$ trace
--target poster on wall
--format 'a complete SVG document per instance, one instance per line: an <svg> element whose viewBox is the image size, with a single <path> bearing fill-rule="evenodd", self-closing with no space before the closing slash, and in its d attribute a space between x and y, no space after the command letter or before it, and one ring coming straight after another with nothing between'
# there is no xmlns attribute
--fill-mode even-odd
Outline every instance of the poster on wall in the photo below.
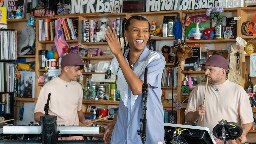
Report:
<svg viewBox="0 0 256 144"><path fill-rule="evenodd" d="M112 13L122 13L123 5L123 0L72 0L71 3L71 13L93 13L97 12Z"/></svg>

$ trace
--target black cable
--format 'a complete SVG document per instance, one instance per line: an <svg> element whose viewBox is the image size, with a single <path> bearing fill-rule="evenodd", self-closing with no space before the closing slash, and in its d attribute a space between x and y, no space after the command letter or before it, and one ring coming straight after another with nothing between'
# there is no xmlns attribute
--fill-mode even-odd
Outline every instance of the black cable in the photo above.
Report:
<svg viewBox="0 0 256 144"><path fill-rule="evenodd" d="M143 107L142 118L140 120L140 128L138 131L137 129L138 135L140 135L142 142L142 144L145 144L146 140L146 128L147 120L146 118L147 104L148 90L147 75L148 68L146 66L144 74L144 82L142 86L142 99Z"/></svg>

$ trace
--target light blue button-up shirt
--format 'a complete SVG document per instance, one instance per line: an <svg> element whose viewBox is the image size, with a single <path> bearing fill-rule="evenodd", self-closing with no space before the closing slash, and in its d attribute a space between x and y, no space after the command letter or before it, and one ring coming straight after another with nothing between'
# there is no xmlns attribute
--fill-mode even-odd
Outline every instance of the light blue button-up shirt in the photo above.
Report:
<svg viewBox="0 0 256 144"><path fill-rule="evenodd" d="M153 61L148 64L148 71L147 80L149 85L148 90L147 106L147 110L146 139L146 144L156 144L160 141L164 142L164 114L161 99L162 92L161 87L161 82L163 70L165 66L165 61L163 56L159 53L159 58ZM118 115L116 124L113 131L111 140L111 144L138 144L142 143L141 138L137 131L140 129L140 121L143 112L143 108L142 95L139 95L135 102L133 106L131 103L131 91L129 86L128 88L128 95L127 108L124 104L123 100L120 101ZM133 69L135 69L138 64L146 60L150 53L150 50L146 47L143 52L139 58L137 63L134 65ZM141 80L144 80L144 73L140 77ZM127 58L128 53L124 54Z"/></svg>

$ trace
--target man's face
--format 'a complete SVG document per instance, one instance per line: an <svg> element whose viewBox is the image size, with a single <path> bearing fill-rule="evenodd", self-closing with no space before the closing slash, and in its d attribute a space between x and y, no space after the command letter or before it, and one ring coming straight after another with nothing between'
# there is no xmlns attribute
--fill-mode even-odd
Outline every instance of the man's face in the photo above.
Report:
<svg viewBox="0 0 256 144"><path fill-rule="evenodd" d="M223 80L227 79L226 78L226 73L224 69L223 68L208 66L206 66L205 69L205 74L208 78L209 83L214 84L221 84Z"/></svg>
<svg viewBox="0 0 256 144"><path fill-rule="evenodd" d="M75 81L79 78L82 73L82 70L80 66L69 66L65 67L66 69L66 75L69 80Z"/></svg>
<svg viewBox="0 0 256 144"><path fill-rule="evenodd" d="M131 20L131 24L128 26L128 30L125 31L125 37L127 38L130 48L134 49L135 50L140 51L144 49L149 39L149 25L147 21L143 21L134 19L135 20Z"/></svg>

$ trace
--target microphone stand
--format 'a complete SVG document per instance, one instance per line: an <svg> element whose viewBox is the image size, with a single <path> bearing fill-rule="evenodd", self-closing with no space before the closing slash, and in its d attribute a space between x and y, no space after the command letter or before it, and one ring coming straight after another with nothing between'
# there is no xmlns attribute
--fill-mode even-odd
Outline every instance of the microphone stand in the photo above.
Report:
<svg viewBox="0 0 256 144"><path fill-rule="evenodd" d="M44 108L45 114L45 115L40 117L41 126L42 136L42 144L57 144L58 139L57 138L57 126L56 119L57 121L57 116L49 115L48 110L49 112L49 105L51 93L49 93L48 96L47 103L46 103Z"/></svg>
<svg viewBox="0 0 256 144"><path fill-rule="evenodd" d="M48 114L49 108L49 104L51 93L48 94L47 103L46 103L44 108L45 114L46 115L50 115Z"/></svg>
<svg viewBox="0 0 256 144"><path fill-rule="evenodd" d="M142 118L140 120L140 130L136 131L138 132L138 135L140 135L142 142L142 144L145 144L146 140L146 125L147 121L146 117L147 105L148 87L147 80L147 73L148 69L146 66L144 74L144 82L142 86L142 97L143 109Z"/></svg>

